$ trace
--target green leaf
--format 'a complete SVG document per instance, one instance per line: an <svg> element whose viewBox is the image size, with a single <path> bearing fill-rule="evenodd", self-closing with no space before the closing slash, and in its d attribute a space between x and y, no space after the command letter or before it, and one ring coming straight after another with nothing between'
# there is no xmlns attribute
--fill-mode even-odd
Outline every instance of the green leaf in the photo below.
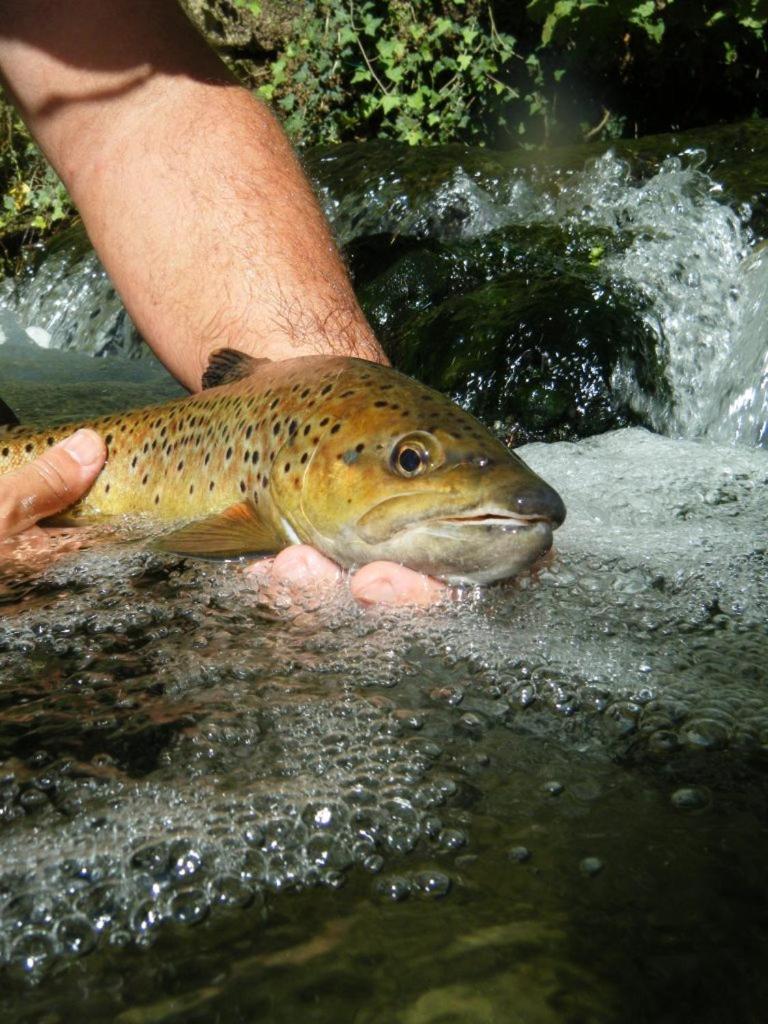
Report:
<svg viewBox="0 0 768 1024"><path fill-rule="evenodd" d="M382 109L385 114L389 113L394 109L400 106L402 97L398 94L384 94L379 101Z"/></svg>

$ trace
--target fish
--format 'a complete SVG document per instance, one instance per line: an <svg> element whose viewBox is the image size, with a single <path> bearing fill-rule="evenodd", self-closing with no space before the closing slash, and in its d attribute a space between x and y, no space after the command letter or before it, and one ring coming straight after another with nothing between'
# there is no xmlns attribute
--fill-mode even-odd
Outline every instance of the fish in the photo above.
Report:
<svg viewBox="0 0 768 1024"><path fill-rule="evenodd" d="M0 474L32 460L79 427L89 427L103 436L108 454L106 464L87 494L70 508L62 521L78 524L134 514L150 518L159 548L182 555L224 559L273 554L292 544L306 543L349 570L377 560L393 561L453 584L486 584L524 572L552 547L553 532L566 518L561 496L470 414L447 397L389 367L347 356L305 356L279 361L255 358L233 349L220 349L212 354L200 393L158 405L41 431L10 425L0 432Z"/></svg>

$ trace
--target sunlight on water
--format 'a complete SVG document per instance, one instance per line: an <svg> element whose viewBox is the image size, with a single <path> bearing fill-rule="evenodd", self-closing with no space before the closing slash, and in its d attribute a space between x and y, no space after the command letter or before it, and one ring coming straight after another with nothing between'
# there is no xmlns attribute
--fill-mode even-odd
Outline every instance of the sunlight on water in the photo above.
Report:
<svg viewBox="0 0 768 1024"><path fill-rule="evenodd" d="M364 196L356 192L341 201L325 196L327 210L341 242L389 231L396 237L450 241L480 237L508 225L554 225L579 235L587 231L604 231L614 240L604 256L597 256L595 286L631 290L643 319L657 338L657 348L671 388L671 404L643 391L632 365L619 365L611 385L655 430L680 436L711 436L719 440L763 444L768 430L767 344L764 329L768 272L765 260L748 256L753 245L748 208L733 210L723 200L721 187L706 171L706 153L694 149L663 161L656 172L640 179L631 165L608 152L579 170L546 177L511 171L480 183L458 163L451 177L436 184L430 194L409 195L398 162L367 183ZM93 253L72 241L43 260L33 279L26 279L0 299L27 326L42 328L51 335L51 347L78 347L95 354L137 354L136 333Z"/></svg>

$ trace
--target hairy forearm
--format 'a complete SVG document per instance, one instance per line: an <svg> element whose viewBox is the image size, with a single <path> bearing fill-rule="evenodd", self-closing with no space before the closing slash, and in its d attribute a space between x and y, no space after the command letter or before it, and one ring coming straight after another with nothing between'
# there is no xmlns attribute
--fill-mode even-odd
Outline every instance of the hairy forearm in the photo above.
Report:
<svg viewBox="0 0 768 1024"><path fill-rule="evenodd" d="M228 345L274 359L325 351L385 359L360 310L320 209L287 140L270 112L234 81L170 0L0 0L0 71L33 132L70 191L96 249L138 327L172 372L190 388L197 388L210 350Z"/></svg>

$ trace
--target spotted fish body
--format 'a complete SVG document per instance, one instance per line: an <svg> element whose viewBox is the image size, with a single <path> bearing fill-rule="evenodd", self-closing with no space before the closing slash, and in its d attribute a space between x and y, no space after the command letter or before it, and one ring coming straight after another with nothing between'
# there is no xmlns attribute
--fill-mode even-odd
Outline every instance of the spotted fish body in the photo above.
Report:
<svg viewBox="0 0 768 1024"><path fill-rule="evenodd" d="M385 557L450 580L484 582L516 573L550 547L552 531L565 517L559 496L471 416L442 395L386 367L346 357L303 357L280 362L255 360L229 349L214 355L202 393L154 407L76 424L93 428L106 440L108 463L85 498L70 509L67 517L78 521L127 514L146 514L162 525L186 523L163 540L168 550L217 556L272 552L297 541L312 544L345 567ZM31 460L74 430L73 424L37 433L16 426L0 433L0 473Z"/></svg>

